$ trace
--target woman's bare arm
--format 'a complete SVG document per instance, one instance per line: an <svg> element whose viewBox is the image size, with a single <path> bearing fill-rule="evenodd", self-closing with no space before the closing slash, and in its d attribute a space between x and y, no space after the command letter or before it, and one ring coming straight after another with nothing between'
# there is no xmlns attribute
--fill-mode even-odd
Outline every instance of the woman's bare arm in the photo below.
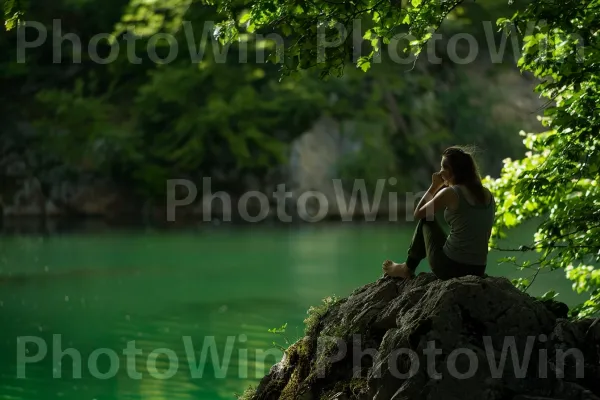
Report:
<svg viewBox="0 0 600 400"><path fill-rule="evenodd" d="M451 203L453 194L450 188L443 186L441 188L431 187L428 189L426 193L421 199L414 211L414 215L415 219L421 219L426 218L429 220L433 220L433 216L441 209L445 208Z"/></svg>

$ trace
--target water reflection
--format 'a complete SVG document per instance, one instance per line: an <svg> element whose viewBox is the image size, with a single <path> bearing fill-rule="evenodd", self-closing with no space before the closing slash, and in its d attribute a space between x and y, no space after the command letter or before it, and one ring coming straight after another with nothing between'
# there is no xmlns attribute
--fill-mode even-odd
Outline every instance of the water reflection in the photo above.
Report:
<svg viewBox="0 0 600 400"><path fill-rule="evenodd" d="M46 344L48 352L44 360L26 365L26 379L15 379L16 372L7 360L2 364L2 398L9 396L20 399L43 398L81 399L85 391L85 398L171 399L175 400L196 398L209 399L232 398L232 393L239 392L265 374L282 353L272 342L278 339L266 330L274 321L286 319L289 308L281 309L275 306L265 310L271 317L250 310L238 303L231 303L226 311L209 306L201 307L194 313L192 307L182 307L183 312L167 315L159 314L131 313L122 319L117 313L87 316L82 312L55 313L54 318L59 319L50 330L40 331L34 327L37 323L14 324L4 337L34 336ZM14 343L6 339L0 347L4 354L14 354ZM37 355L37 348L30 347L27 356ZM102 319L103 328L98 328L98 318ZM118 356L117 360L111 360L108 353Z"/></svg>
<svg viewBox="0 0 600 400"><path fill-rule="evenodd" d="M58 236L40 240L34 237L1 237L0 244L0 351L4 356L0 364L0 399L110 400L123 399L229 399L260 379L281 355L280 348L302 336L307 308L330 294L345 295L360 285L373 281L381 275L380 264L385 257L399 258L405 254L412 228L347 225L265 230L255 229L215 231L211 236L204 233L170 233ZM32 336L43 341L48 346L46 358L26 365L26 379L17 379L17 337ZM93 368L105 374L112 369L109 355L94 353L99 348L116 353L118 368L108 379L100 379L90 369L89 360L97 355ZM60 354L71 347L81 355L81 378L74 378L73 356ZM288 324L285 335L275 335L266 330ZM553 276L540 281L555 288L560 284ZM159 379L172 368L176 358L176 371L167 379ZM131 341L138 353L126 353ZM54 346L55 335L60 335L60 348ZM29 358L39 350L31 345ZM142 379L135 378L134 371L142 374ZM567 282L563 291L571 291ZM62 378L54 377L58 369ZM498 269L491 274L504 274ZM149 357L154 350L157 358Z"/></svg>

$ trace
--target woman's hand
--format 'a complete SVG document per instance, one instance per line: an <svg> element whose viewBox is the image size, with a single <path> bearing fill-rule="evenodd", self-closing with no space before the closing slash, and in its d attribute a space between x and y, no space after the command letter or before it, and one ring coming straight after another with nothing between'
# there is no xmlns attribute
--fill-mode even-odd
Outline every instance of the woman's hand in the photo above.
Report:
<svg viewBox="0 0 600 400"><path fill-rule="evenodd" d="M442 187L443 185L444 187L444 181L442 177L440 172L436 172L432 174L432 185L431 183L432 188L436 191Z"/></svg>

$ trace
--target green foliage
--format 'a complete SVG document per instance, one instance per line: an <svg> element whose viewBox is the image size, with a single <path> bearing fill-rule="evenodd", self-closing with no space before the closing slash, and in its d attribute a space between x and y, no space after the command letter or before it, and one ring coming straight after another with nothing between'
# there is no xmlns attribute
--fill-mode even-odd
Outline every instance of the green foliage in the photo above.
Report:
<svg viewBox="0 0 600 400"><path fill-rule="evenodd" d="M538 297L539 300L544 301L556 299L555 298L559 295L553 290L545 292L543 295L542 295Z"/></svg>
<svg viewBox="0 0 600 400"><path fill-rule="evenodd" d="M272 64L231 62L240 54L237 44L225 52L200 29L194 29L192 33L177 28L176 13L181 18L186 12L194 26L204 26L204 21L219 21L214 7L173 1L169 14L157 21L155 14L166 6L166 2L142 2L122 0L120 6L127 11L116 24L104 15L93 21L85 21L91 29L81 34L82 40L112 25L116 26L115 35L128 31L137 33L135 52L143 61L132 64L128 50L119 52L117 59L106 66L88 64L84 53L83 64L71 68L68 78L64 79L65 69L62 65L47 67L48 59L43 57L52 52L52 40L34 51L41 57L26 63L25 67L36 72L47 71L47 77L17 73L27 81L14 87L16 93L24 86L38 87L35 104L5 113L14 119L22 118L31 121L40 133L40 141L28 151L49 153L62 160L66 166L101 177L117 178L120 184L131 187L137 194L150 198L163 198L165 181L176 176L199 180L202 176L211 176L216 189L221 185L238 184L237 191L247 190L238 183L248 176L264 177L270 169L286 162L289 143L308 128L323 113L348 113L347 109L337 112L329 101L329 90L320 89L315 79L295 80L278 83L276 79L276 66ZM149 35L159 32L171 32L180 44L195 41L205 50L205 56L189 63L190 54L181 46L177 57L168 65L147 62ZM43 10L31 9L29 16L44 23L51 24ZM70 64L71 51L67 47L63 51L63 63ZM72 5L74 16L85 11L81 5ZM156 53L165 56L166 48L157 45ZM130 48L121 38L117 38L121 49ZM215 51L223 51L224 58L211 57ZM73 27L63 25L63 33L73 31ZM7 99L15 96L7 89L3 94ZM258 41L248 44L249 54ZM342 85L335 84L333 90L341 90ZM341 101L336 107L340 110L345 106ZM35 110L34 115L26 115L28 110ZM30 171L35 176L42 171Z"/></svg>
<svg viewBox="0 0 600 400"><path fill-rule="evenodd" d="M285 343L285 347L280 345L275 342L272 342L273 345L277 347L283 352L285 352L287 348L292 344L286 335L287 323L286 323L281 326L282 327L268 329L268 332L271 333L281 336L284 339Z"/></svg>
<svg viewBox="0 0 600 400"><path fill-rule="evenodd" d="M25 0L4 0L3 11L5 29L8 30L14 29L21 20L28 2Z"/></svg>
<svg viewBox="0 0 600 400"><path fill-rule="evenodd" d="M155 0L151 1L143 0L131 0L124 11L123 16L119 22L115 26L115 36L125 32L132 32L136 35L142 37L149 36L159 32L166 32L173 33L180 29L183 23L183 19L194 0Z"/></svg>
<svg viewBox="0 0 600 400"><path fill-rule="evenodd" d="M307 311L308 316L304 321L306 327L305 331L307 335L317 327L319 322L321 318L325 316L331 307L335 306L341 299L334 295L333 296L329 296L323 299L321 304L317 306L311 306Z"/></svg>
<svg viewBox="0 0 600 400"><path fill-rule="evenodd" d="M287 327L287 323L285 323L285 324L278 328L272 328L268 330L268 332L273 333L277 333L277 334L281 333L285 333Z"/></svg>
<svg viewBox="0 0 600 400"><path fill-rule="evenodd" d="M600 100L598 65L600 53L597 30L598 1L585 0L581 1L566 1L532 2L525 11L516 13L511 19L502 19L499 24L513 23L523 32L528 32L519 65L523 70L533 72L541 81L536 90L550 101L542 122L548 129L540 134L522 133L527 151L526 157L520 160L506 159L500 179L488 181L498 199L498 222L494 230L494 237L505 237L507 229L518 225L528 219L539 216L544 218L527 249L537 253L537 263L543 268L564 269L567 278L573 281L573 289L580 293L589 291L590 299L572 310L572 316L584 317L596 314L600 311L600 275L596 267L600 259L600 190L597 185L600 166L598 127L600 123L598 104Z"/></svg>
<svg viewBox="0 0 600 400"><path fill-rule="evenodd" d="M528 289L529 288L531 284L531 280L526 278L518 278L511 280L512 284L519 289L524 291Z"/></svg>
<svg viewBox="0 0 600 400"><path fill-rule="evenodd" d="M250 386L241 394L235 394L237 400L250 400L254 398L256 392L256 388L254 386Z"/></svg>
<svg viewBox="0 0 600 400"><path fill-rule="evenodd" d="M394 176L399 178L398 190L411 190L416 178L412 170L423 162L423 149L444 145L453 136L469 137L471 128L465 122L486 120L486 105L471 107L467 98L483 90L477 84L453 94L453 89L467 82L465 78L453 79L453 71L417 68L412 74L401 74L397 66L387 61L361 64L363 69L351 69L340 79L320 80L316 71L298 71L282 81L280 76L293 62L278 59L274 42L258 35L268 32L253 22L252 15L261 7L271 8L270 2L254 6L221 3L217 6L189 0L111 0L100 9L96 0L63 1L54 6L73 15L62 27L63 34L77 32L83 43L97 33L114 28L113 36L120 49L117 59L107 65L97 65L84 50L81 64L72 65L72 48L63 47L61 64L54 64L52 40L29 52L26 64L2 63L7 85L2 95L9 106L3 111L9 119L31 121L38 130L40 138L29 151L43 155L47 153L64 162L66 168L113 180L144 198L157 199L164 197L164 180L174 177L194 179L212 175L215 189L242 193L246 177L262 179L273 168L286 163L290 143L323 115L331 116L343 125L348 122L359 127L349 138L358 145L358 151L347 154L338 167L339 177L350 179L363 178L371 186L379 179ZM171 33L179 44L177 57L166 65L149 60L148 48L155 33ZM16 4L13 9L28 13L28 18L51 26L54 15L47 9ZM508 130L501 124L494 124L485 137L476 132L485 148L508 142L497 138ZM286 38L286 55L291 57L298 32L283 23L280 31ZM169 53L165 41L156 44L156 55L166 57ZM19 94L23 87L37 88L27 102ZM15 58L14 50L10 46L16 39L12 29L10 40L0 43ZM135 45L131 47L119 34L136 33ZM436 168L439 160L427 159L423 168ZM263 48L266 52L266 63L254 58ZM248 62L238 61L243 48L247 48ZM370 22L363 27L360 34L372 35ZM142 60L132 64L130 49ZM221 33L222 42L211 40L211 34ZM449 78L457 82L452 88L443 83ZM109 43L102 43L100 52L109 51ZM15 97L25 102L19 105L11 101ZM46 168L39 168L33 175L40 175ZM456 110L456 102L466 106ZM244 42L231 42L234 37Z"/></svg>
<svg viewBox="0 0 600 400"><path fill-rule="evenodd" d="M418 49L418 45L429 38L432 28L439 26L444 19L462 0L424 2L416 0L409 1L365 0L353 2L335 2L325 1L302 3L290 0L259 0L253 1L243 18L246 26L251 26L254 32L279 32L288 37L293 37L293 42L287 47L282 71L285 76L297 70L315 67L321 71L321 78L333 73L341 77L347 61L351 60L364 71L369 69L382 46L401 41L406 42L402 52ZM236 39L241 30L238 24L236 10L245 3L239 0L226 0L219 3L219 11L228 16L229 21L220 32L222 37ZM368 29L360 31L362 37L368 41L367 55L363 55L358 58L354 55L353 40L354 28L363 24L368 25ZM411 28L408 33L404 28L408 24Z"/></svg>

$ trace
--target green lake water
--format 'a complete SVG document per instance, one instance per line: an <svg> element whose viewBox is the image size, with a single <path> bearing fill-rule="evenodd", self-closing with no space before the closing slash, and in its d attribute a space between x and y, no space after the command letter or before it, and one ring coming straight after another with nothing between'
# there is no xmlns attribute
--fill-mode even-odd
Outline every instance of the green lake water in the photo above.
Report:
<svg viewBox="0 0 600 400"><path fill-rule="evenodd" d="M403 260L414 225L340 223L274 227L260 226L231 227L224 226L183 231L159 231L151 230L58 234L45 237L8 235L0 237L0 399L135 400L233 399L249 385L255 385L281 355L278 345L286 346L286 339L267 330L287 323L286 337L291 342L302 336L306 310L330 295L346 296L354 289L380 278L383 259ZM558 298L572 305L577 299L561 272L540 274L530 292L536 296L551 288L564 293ZM489 258L488 274L512 277L521 276L509 265L497 265L492 261L507 254L491 252ZM517 244L532 232L525 227L515 232L505 245ZM423 262L418 271L428 271L427 263Z"/></svg>

